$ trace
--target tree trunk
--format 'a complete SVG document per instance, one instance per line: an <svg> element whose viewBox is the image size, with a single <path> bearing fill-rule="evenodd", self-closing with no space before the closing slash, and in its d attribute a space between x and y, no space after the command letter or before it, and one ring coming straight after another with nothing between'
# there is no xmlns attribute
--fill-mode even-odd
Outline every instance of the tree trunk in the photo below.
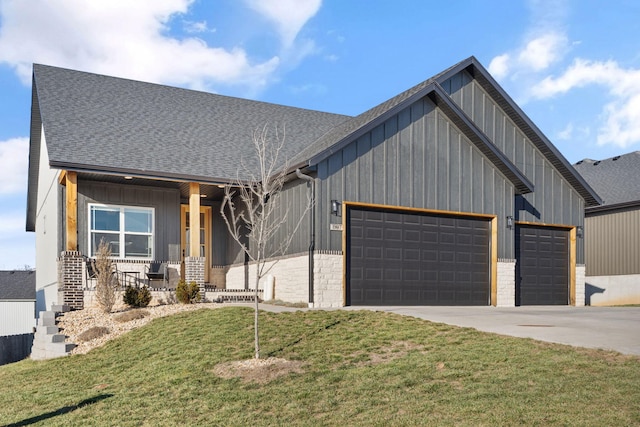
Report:
<svg viewBox="0 0 640 427"><path fill-rule="evenodd" d="M255 359L260 359L259 333L259 316L258 293L258 288L260 276L259 261L256 265L256 275L254 296L255 302L254 325L254 330L255 352Z"/></svg>

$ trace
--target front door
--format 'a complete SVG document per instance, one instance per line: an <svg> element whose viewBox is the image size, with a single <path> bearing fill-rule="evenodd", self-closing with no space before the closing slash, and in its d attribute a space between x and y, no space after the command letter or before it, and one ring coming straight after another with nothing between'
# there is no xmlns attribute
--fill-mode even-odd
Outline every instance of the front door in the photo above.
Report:
<svg viewBox="0 0 640 427"><path fill-rule="evenodd" d="M205 258L205 282L209 283L209 277L211 262L210 254L211 250L211 207L207 206L200 206L200 253L194 256L200 256ZM184 256L191 256L190 251L189 228L190 230L189 205L181 205L181 251L184 264ZM181 268L182 271L184 275L184 268Z"/></svg>

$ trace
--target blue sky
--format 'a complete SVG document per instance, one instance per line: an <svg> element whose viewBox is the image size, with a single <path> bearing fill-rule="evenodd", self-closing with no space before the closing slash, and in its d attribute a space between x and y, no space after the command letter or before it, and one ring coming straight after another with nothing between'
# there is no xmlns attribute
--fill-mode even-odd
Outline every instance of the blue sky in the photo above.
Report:
<svg viewBox="0 0 640 427"><path fill-rule="evenodd" d="M640 2L633 0L600 1L590 0L484 0L435 1L425 0L370 1L360 0L121 0L0 0L0 169L4 171L0 186L0 270L35 266L35 237L25 231L27 157L31 98L31 69L33 62L324 111L356 115L474 54L571 163L584 158L603 159L640 149Z"/></svg>

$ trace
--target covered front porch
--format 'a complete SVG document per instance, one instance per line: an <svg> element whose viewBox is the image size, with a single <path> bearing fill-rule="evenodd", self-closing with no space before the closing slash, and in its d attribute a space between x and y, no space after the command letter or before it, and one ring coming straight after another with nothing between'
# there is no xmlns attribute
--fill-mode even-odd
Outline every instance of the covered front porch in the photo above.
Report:
<svg viewBox="0 0 640 427"><path fill-rule="evenodd" d="M216 301L220 295L207 295L226 288L227 258L230 252L240 261L239 249L228 243L226 228L219 215L220 201L224 191L223 184L203 184L195 182L162 181L126 176L99 175L62 170L59 177L64 193L62 240L65 244L58 260L58 302L78 309L83 307L84 292L93 292L96 281L90 267L100 241L108 241L112 255L112 268L120 286L147 286L154 292L174 291L180 280L190 283L194 282L200 287L203 297Z"/></svg>

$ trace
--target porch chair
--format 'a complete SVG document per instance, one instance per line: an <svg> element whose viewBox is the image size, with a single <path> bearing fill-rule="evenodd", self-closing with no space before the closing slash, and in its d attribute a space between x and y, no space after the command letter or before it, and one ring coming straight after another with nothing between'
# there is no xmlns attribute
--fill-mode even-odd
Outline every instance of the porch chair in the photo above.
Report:
<svg viewBox="0 0 640 427"><path fill-rule="evenodd" d="M85 289L91 289L89 286L89 282L93 280L96 280L98 274L95 265L95 260L94 260L90 258L85 258L86 271L85 280Z"/></svg>
<svg viewBox="0 0 640 427"><path fill-rule="evenodd" d="M150 286L152 280L162 280L164 289L166 288L168 279L167 274L167 264L163 262L152 262L147 266L145 266L145 274L147 277Z"/></svg>
<svg viewBox="0 0 640 427"><path fill-rule="evenodd" d="M85 289L93 289L96 287L90 288L88 283L93 280L97 280L98 275L98 271L96 265L96 260L91 258L85 257L86 274L85 277ZM111 273L112 281L114 277L116 281L119 282L118 277L118 273L117 266L114 262L111 265Z"/></svg>

